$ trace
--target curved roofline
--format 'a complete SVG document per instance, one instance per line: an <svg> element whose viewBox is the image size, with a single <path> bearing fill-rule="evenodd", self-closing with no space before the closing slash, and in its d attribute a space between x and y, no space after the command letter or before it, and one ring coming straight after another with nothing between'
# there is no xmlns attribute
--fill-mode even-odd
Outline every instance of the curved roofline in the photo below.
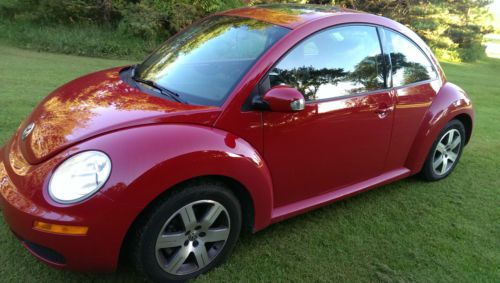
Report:
<svg viewBox="0 0 500 283"><path fill-rule="evenodd" d="M334 16L343 14L364 13L359 11L343 8L337 6L327 5L295 4L266 4L264 5L258 5L250 7L246 7L225 11L218 14L221 15L235 16L253 19L277 25L291 29L295 29L307 23L323 18L333 17Z"/></svg>

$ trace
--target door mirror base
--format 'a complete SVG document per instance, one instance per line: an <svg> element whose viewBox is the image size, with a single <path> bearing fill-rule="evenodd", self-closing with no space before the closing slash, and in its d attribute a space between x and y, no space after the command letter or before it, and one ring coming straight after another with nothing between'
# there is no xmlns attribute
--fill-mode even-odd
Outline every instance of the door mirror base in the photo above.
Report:
<svg viewBox="0 0 500 283"><path fill-rule="evenodd" d="M265 93L263 97L256 97L252 100L252 104L255 109L266 110L277 112L295 112L303 110L305 107L305 99L303 95L295 88L287 86L277 86L272 88Z"/></svg>
<svg viewBox="0 0 500 283"><path fill-rule="evenodd" d="M269 105L266 101L264 101L263 97L259 95L253 97L251 102L252 108L256 110L267 111L271 111L271 109Z"/></svg>

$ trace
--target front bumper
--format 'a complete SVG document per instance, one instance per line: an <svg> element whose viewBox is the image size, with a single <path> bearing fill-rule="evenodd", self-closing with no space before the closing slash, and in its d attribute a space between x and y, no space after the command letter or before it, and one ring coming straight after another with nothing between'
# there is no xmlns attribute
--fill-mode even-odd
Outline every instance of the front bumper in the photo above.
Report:
<svg viewBox="0 0 500 283"><path fill-rule="evenodd" d="M3 150L0 149L0 208L6 222L12 231L20 240L23 245L38 259L51 266L79 271L107 272L115 270L117 266L122 242L126 233L127 225L115 220L120 215L120 209L116 208L114 202L102 195L96 195L84 205L76 205L72 207L59 206L50 202L40 186L36 188L26 188L34 185L33 176L19 176L10 171ZM86 236L78 236L55 234L39 231L32 228L35 220L53 224L83 226L90 227ZM16 187L15 183L20 183L25 185ZM36 173L37 169L28 171Z"/></svg>

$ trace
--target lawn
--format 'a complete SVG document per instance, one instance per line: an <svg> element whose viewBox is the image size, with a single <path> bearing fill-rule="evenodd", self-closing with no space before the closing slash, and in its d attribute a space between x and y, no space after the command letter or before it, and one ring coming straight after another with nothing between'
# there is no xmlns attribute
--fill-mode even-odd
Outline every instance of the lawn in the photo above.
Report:
<svg viewBox="0 0 500 283"><path fill-rule="evenodd" d="M472 140L465 150L461 162L450 177L440 182L426 183L415 177L373 190L270 227L254 235L243 236L229 261L213 272L198 279L199 282L223 281L273 282L278 281L347 281L488 282L500 282L500 59L487 59L474 64L443 64L449 80L461 85L470 95L475 103L477 118ZM35 105L54 88L71 79L91 71L128 63L124 61L110 60L41 53L0 46L0 145L5 142ZM131 267L121 267L117 273L104 275L74 273L52 269L37 261L21 247L0 216L0 281L9 282L130 282L142 280Z"/></svg>

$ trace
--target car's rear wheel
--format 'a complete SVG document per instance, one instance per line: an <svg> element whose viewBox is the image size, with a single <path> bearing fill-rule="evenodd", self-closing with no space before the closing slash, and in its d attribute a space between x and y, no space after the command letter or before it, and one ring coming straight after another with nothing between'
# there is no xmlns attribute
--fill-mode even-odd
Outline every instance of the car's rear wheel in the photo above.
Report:
<svg viewBox="0 0 500 283"><path fill-rule="evenodd" d="M136 239L133 256L138 269L144 272L147 277L158 282L176 282L188 280L208 271L220 264L229 256L237 241L241 228L241 209L237 198L221 183L207 181L189 185L182 188L170 195L150 209L149 213L142 217L142 223L136 227Z"/></svg>
<svg viewBox="0 0 500 283"><path fill-rule="evenodd" d="M454 169L458 163L462 153L465 142L465 129L462 123L457 120L452 120L445 126L438 136L431 149L428 155L422 171L422 175L426 180L433 181L442 179L448 176Z"/></svg>

